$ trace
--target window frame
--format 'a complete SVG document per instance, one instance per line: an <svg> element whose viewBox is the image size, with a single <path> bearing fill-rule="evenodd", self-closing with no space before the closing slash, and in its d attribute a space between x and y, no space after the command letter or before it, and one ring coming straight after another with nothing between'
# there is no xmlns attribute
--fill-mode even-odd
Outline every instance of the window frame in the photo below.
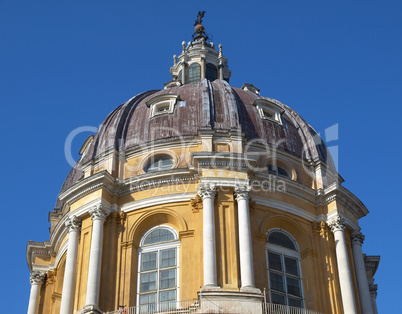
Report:
<svg viewBox="0 0 402 314"><path fill-rule="evenodd" d="M166 154L160 154L156 155L153 155L147 159L144 165L143 169L144 173L152 173L160 171L164 171L169 170L174 168L175 166L176 161L175 158L170 155ZM158 161L164 158L169 159L173 162L169 168L162 168L160 167L162 166L158 165L158 169L149 171L151 164L154 164L161 161Z"/></svg>
<svg viewBox="0 0 402 314"><path fill-rule="evenodd" d="M262 119L274 122L280 125L282 125L282 121L281 117L285 111L283 108L276 104L272 102L265 99L255 99L253 103L254 106L256 107L257 111ZM265 115L268 114L270 115Z"/></svg>
<svg viewBox="0 0 402 314"><path fill-rule="evenodd" d="M274 175L279 176L285 178L292 179L291 173L284 167L280 165L273 163L268 163L266 166L268 173ZM279 172L279 168L287 174L285 175L279 173ZM272 166L272 170L270 170L269 166Z"/></svg>
<svg viewBox="0 0 402 314"><path fill-rule="evenodd" d="M149 118L151 118L162 115L168 114L172 114L174 111L176 103L181 100L179 95L175 94L162 94L156 96L152 98L147 101L146 102L147 107L151 109L150 110ZM159 109L164 108L166 108L165 107L169 109L163 111L159 111Z"/></svg>
<svg viewBox="0 0 402 314"><path fill-rule="evenodd" d="M185 82L191 84L196 84L200 82L201 80L201 65L197 62L193 62L195 63L190 64L188 68L188 82ZM194 80L195 77L196 79L196 75L191 76L191 72L195 69L198 69L198 80Z"/></svg>
<svg viewBox="0 0 402 314"><path fill-rule="evenodd" d="M294 299L300 299L302 306L299 308L305 308L305 302L303 286L303 280L301 264L301 256L298 244L295 240L289 233L284 230L278 228L274 228L267 232L267 242L265 248L266 261L268 281L268 288L269 292L270 302L273 303L272 293L279 295L283 295L285 298L286 306L290 306L288 299L290 297ZM268 242L269 235L274 232L278 232L282 233L286 236L292 241L295 246L296 250L289 249L280 245L274 244ZM271 288L271 283L270 272L282 275L283 281L284 292L278 291ZM288 293L287 276L291 278L298 279L300 284L300 297L292 294ZM297 260L297 267L299 275L297 276L286 272L285 256ZM270 268L269 261L269 251L280 256L281 262L281 266L282 270L280 271Z"/></svg>
<svg viewBox="0 0 402 314"><path fill-rule="evenodd" d="M137 292L136 303L139 309L139 313L142 313L142 306L147 307L147 312L151 304L155 304L155 311L158 311L161 304L159 293L165 291L170 291L175 289L175 301L165 301L168 302L179 302L180 290L179 282L180 282L179 266L180 242L178 235L175 229L167 225L159 225L150 229L142 236L138 250L137 285ZM157 229L165 229L173 233L175 239L167 241L148 244L143 244L148 235ZM174 288L160 289L160 272L163 270L169 270L171 269L175 269L176 275L176 284ZM154 292L150 291L143 293L140 291L141 281L141 274L156 272L156 288ZM176 265L171 267L160 268L160 252L169 249L175 249L176 255ZM144 254L156 252L156 263L157 267L155 269L142 271L141 266L142 258ZM142 305L140 303L140 299L141 295L153 294L151 293L156 293L155 303L150 303Z"/></svg>

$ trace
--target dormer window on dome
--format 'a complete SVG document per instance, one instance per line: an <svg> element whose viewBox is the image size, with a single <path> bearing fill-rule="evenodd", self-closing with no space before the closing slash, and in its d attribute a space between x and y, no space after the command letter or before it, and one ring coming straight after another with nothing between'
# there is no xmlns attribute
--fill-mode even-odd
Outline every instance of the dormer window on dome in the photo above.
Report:
<svg viewBox="0 0 402 314"><path fill-rule="evenodd" d="M253 104L256 108L259 114L262 119L271 121L275 122L279 124L283 124L282 123L281 117L285 110L278 105L274 103L264 99L256 99Z"/></svg>
<svg viewBox="0 0 402 314"><path fill-rule="evenodd" d="M162 94L164 95L159 95L152 98L146 102L147 107L151 108L150 109L150 118L160 115L165 114L170 114L174 112L174 108L176 104L180 99L179 95L175 94Z"/></svg>

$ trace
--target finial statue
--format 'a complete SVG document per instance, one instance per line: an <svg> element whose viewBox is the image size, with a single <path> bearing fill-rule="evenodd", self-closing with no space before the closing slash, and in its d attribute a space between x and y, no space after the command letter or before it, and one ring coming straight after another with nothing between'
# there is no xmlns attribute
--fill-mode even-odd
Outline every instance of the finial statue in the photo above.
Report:
<svg viewBox="0 0 402 314"><path fill-rule="evenodd" d="M205 11L199 11L197 17L196 22L195 20L194 26L198 26L197 25L202 23L202 18L204 17Z"/></svg>

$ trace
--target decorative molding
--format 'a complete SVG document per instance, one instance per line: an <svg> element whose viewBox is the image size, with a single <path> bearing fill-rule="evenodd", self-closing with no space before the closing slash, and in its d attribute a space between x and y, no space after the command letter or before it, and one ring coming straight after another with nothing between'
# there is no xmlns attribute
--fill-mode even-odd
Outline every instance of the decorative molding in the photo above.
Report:
<svg viewBox="0 0 402 314"><path fill-rule="evenodd" d="M308 248L306 249L302 252L301 251L301 255L300 255L302 259L307 258L305 257L311 256L313 258L318 258L318 251Z"/></svg>
<svg viewBox="0 0 402 314"><path fill-rule="evenodd" d="M236 186L234 190L235 198L237 202L241 200L246 200L246 202L249 198L249 193L251 190L252 189L251 186L245 185L236 185Z"/></svg>
<svg viewBox="0 0 402 314"><path fill-rule="evenodd" d="M73 215L65 221L65 225L68 229L69 232L76 231L74 232L78 232L81 228L81 219L74 215Z"/></svg>
<svg viewBox="0 0 402 314"><path fill-rule="evenodd" d="M322 220L319 222L313 222L312 225L314 234L324 237L330 234L330 229L326 222Z"/></svg>
<svg viewBox="0 0 402 314"><path fill-rule="evenodd" d="M50 284L54 284L56 280L57 273L57 269L52 269L54 270L49 270L46 275L46 286Z"/></svg>
<svg viewBox="0 0 402 314"><path fill-rule="evenodd" d="M363 243L365 239L365 236L359 231L355 231L351 233L351 237L352 245L358 245L362 246Z"/></svg>
<svg viewBox="0 0 402 314"><path fill-rule="evenodd" d="M142 199L125 204L121 207L121 211L127 213L131 211L136 210L143 208L148 207L159 205L165 205L169 203L186 202L190 201L190 199L195 197L195 193L188 192L186 193L179 193L173 194L163 195Z"/></svg>
<svg viewBox="0 0 402 314"><path fill-rule="evenodd" d="M52 302L54 303L56 301L61 301L62 294L55 292L53 293L51 299L52 297Z"/></svg>
<svg viewBox="0 0 402 314"><path fill-rule="evenodd" d="M346 219L339 215L338 215L330 221L329 224L328 224L333 234L334 233L338 231L344 231L347 225Z"/></svg>
<svg viewBox="0 0 402 314"><path fill-rule="evenodd" d="M198 193L195 197L190 200L190 204L192 208L192 211L193 213L197 213L204 208L203 207L202 199Z"/></svg>
<svg viewBox="0 0 402 314"><path fill-rule="evenodd" d="M197 192L200 197L204 200L207 198L211 198L214 199L216 195L217 191L216 190L216 185L212 183L201 183L197 189Z"/></svg>
<svg viewBox="0 0 402 314"><path fill-rule="evenodd" d="M185 231L180 231L179 234L179 239L181 240L183 238L187 238L194 237L194 235L195 231L193 230L187 230Z"/></svg>
<svg viewBox="0 0 402 314"><path fill-rule="evenodd" d="M110 210L102 206L102 204L98 204L100 205L95 206L89 210L89 213L91 216L92 221L97 220L105 221L110 213Z"/></svg>
<svg viewBox="0 0 402 314"><path fill-rule="evenodd" d="M46 277L46 273L41 271L32 271L30 275L30 284L33 285L39 285L44 283Z"/></svg>

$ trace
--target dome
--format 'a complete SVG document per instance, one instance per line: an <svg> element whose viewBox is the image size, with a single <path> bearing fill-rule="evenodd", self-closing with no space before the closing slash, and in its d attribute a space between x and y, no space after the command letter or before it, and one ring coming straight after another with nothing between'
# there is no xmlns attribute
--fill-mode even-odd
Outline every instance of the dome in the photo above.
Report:
<svg viewBox="0 0 402 314"><path fill-rule="evenodd" d="M212 81L205 78L194 84L188 84L166 88L162 90L150 90L137 95L115 109L106 117L92 141L86 153L69 175L60 192L64 191L82 177L82 172L77 170L83 165L98 158L111 149L128 152L137 148L145 147L150 143L166 143L177 138L198 139L200 131L212 131L221 134L237 132L243 134L246 141L258 142L263 143L274 149L281 150L303 160L307 163L318 160L325 162L332 171L336 170L330 154L325 144L315 130L298 114L288 106L271 98L260 96L251 84L244 84L243 89L230 86L228 82L219 79ZM151 116L151 109L147 102L165 96L176 96L173 113ZM261 115L258 106L259 102L270 106L274 106L281 111L280 120L266 119Z"/></svg>
<svg viewBox="0 0 402 314"><path fill-rule="evenodd" d="M50 226L50 241L27 243L27 259L31 272L30 313L46 312L69 313L116 313L121 310L142 313L166 312L175 313L227 313L300 312L300 308L309 309L309 313L357 313L354 292L367 298L368 287L361 245L363 239L358 220L369 213L361 201L343 186L327 148L317 132L292 109L279 101L261 95L258 88L248 82L240 88L229 85L231 73L220 44L218 52L203 30L196 33L188 44L183 41L181 54L173 57L172 78L162 90L151 90L138 94L112 111L101 124L96 134L87 139L80 150L81 157L68 175L58 196L55 210L49 214ZM356 269L363 272L352 279L337 275L342 270L350 274ZM204 12L199 12L196 23L200 25ZM353 241L352 248L346 246L348 236ZM378 257L371 259L378 264Z"/></svg>

